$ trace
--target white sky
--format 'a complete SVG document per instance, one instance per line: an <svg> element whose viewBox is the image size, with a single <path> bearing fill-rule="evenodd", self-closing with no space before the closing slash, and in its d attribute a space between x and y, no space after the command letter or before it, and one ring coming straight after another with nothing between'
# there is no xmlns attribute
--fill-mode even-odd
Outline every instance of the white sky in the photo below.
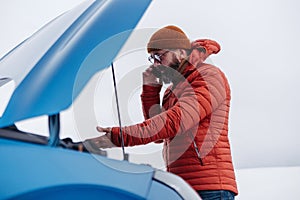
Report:
<svg viewBox="0 0 300 200"><path fill-rule="evenodd" d="M154 0L138 25L137 29L147 28L151 31L169 24L175 24L182 28L191 40L202 38L209 38L218 41L221 45L222 49L220 53L211 57L211 62L221 68L227 76L231 85L232 95L232 100L230 118L230 136L234 161L236 169L259 167L295 166L300 166L300 140L298 124L300 124L300 119L297 115L300 111L300 95L298 91L300 86L299 74L300 70L299 57L300 36L299 15L300 3L294 0L237 1L239 0L216 1L188 0L184 1L164 0ZM0 57L29 36L44 24L63 12L71 8L82 0L47 0L42 1L36 0L12 0L8 1L0 0L0 7ZM141 117L140 106L135 103L139 101L139 87L132 93L127 103L130 121L138 121ZM120 59L120 65L116 65L117 75L121 76L127 71L121 68L125 62ZM146 55L142 50L128 56L134 57ZM140 67L147 58L142 58L134 63ZM106 106L97 109L111 109L111 106ZM113 118L109 123L119 124ZM96 81L100 84L105 78L104 78ZM140 42L146 44L147 40Z"/></svg>

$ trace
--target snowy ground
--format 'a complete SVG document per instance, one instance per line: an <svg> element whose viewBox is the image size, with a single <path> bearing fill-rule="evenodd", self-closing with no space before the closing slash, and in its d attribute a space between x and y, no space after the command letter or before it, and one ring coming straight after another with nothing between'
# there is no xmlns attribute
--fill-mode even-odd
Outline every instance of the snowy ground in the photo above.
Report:
<svg viewBox="0 0 300 200"><path fill-rule="evenodd" d="M244 169L236 170L236 174L238 183L239 194L236 199L245 200L296 200L300 199L299 195L300 177L300 165L295 167L282 167L256 168Z"/></svg>

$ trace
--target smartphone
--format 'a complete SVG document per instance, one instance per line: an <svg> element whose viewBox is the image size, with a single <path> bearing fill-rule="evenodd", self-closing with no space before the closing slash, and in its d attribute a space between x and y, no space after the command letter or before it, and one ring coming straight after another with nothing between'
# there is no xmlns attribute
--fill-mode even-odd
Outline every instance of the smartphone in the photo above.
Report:
<svg viewBox="0 0 300 200"><path fill-rule="evenodd" d="M152 70L153 75L157 77L157 78L161 78L162 77L161 68L160 66L156 66L158 67L153 67Z"/></svg>

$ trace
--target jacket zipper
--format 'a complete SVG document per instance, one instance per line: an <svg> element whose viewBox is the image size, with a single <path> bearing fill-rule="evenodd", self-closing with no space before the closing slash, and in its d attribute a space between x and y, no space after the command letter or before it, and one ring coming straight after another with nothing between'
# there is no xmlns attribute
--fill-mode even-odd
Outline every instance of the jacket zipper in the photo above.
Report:
<svg viewBox="0 0 300 200"><path fill-rule="evenodd" d="M204 166L204 164L200 154L200 152L196 143L191 133L189 134L191 139L192 139L195 151L199 160L201 166Z"/></svg>
<svg viewBox="0 0 300 200"><path fill-rule="evenodd" d="M200 165L203 166L204 164L203 165L203 160L202 160L197 144L196 146L196 142L193 140L194 147L198 158L200 162Z"/></svg>

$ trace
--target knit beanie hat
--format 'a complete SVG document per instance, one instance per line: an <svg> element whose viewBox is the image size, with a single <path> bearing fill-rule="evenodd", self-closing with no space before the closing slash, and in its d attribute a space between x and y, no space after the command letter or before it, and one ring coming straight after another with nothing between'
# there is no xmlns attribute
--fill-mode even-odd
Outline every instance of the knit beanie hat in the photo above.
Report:
<svg viewBox="0 0 300 200"><path fill-rule="evenodd" d="M155 32L151 37L148 43L147 48L148 53L155 50L164 49L189 49L191 48L191 44L188 38L184 32L178 27L176 26L171 25L162 28Z"/></svg>

